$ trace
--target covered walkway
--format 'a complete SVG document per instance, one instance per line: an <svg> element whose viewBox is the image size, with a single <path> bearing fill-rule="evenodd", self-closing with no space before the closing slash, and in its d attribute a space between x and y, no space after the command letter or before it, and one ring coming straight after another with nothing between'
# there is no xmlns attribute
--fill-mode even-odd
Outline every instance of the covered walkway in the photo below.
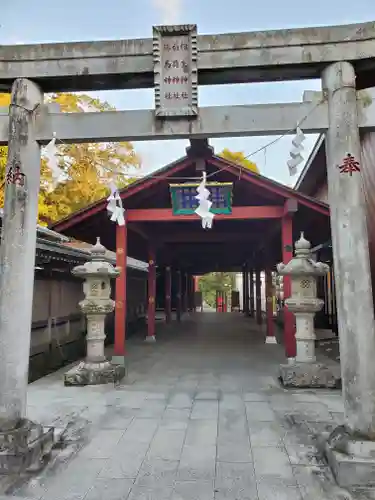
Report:
<svg viewBox="0 0 375 500"><path fill-rule="evenodd" d="M158 343L146 345L141 338L132 337L128 342L129 376L117 387L104 386L64 387L62 370L29 385L29 417L62 428L69 424L64 447L41 473L13 491L14 495L35 499L52 500L142 499L163 500L209 500L324 499L347 498L341 497L315 447L314 432L332 429L342 418L342 400L339 391L303 391L286 391L279 386L276 377L278 364L285 358L282 345L264 345L264 333L253 320L234 314L197 313L186 316L181 324L158 325Z"/></svg>

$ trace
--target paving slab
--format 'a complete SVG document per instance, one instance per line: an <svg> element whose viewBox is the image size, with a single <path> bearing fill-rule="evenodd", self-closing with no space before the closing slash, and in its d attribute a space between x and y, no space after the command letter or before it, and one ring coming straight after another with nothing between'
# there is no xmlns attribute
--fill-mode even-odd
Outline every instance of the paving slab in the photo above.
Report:
<svg viewBox="0 0 375 500"><path fill-rule="evenodd" d="M278 367L285 359L282 345L270 346L264 344L264 333L252 319L236 314L198 314L186 316L183 322L166 328L158 324L156 344L146 346L136 335L128 341L129 376L119 384L91 387L63 387L63 375L69 366L31 384L28 393L28 413L31 418L65 431L62 449L54 451L52 459L40 473L19 478L1 499L46 500L94 500L104 498L115 500L284 500L335 500L372 498L361 492L351 492L351 497L336 486L314 443L316 433L332 430L342 417L342 401L340 391L284 390L277 381Z"/></svg>

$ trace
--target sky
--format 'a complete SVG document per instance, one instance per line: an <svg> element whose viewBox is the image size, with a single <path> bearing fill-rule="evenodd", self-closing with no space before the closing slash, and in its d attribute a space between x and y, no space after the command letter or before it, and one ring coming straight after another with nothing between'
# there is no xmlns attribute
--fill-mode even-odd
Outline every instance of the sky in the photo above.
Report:
<svg viewBox="0 0 375 500"><path fill-rule="evenodd" d="M124 39L152 37L152 25L165 24L197 24L198 34L209 34L345 24L375 20L374 0L357 0L353 3L340 0L316 0L310 4L295 0L266 0L259 2L248 0L67 0L61 2L53 2L49 0L1 0L0 44L10 45L15 44ZM199 106L279 103L301 101L304 90L320 90L320 80L308 80L297 82L289 82L199 87ZM293 136L288 136L249 158L258 165L262 174L289 185L294 185L296 179L289 176L287 165ZM189 141L176 140L172 141L154 141L134 143L135 149L141 156L143 164L142 171L148 173L184 155ZM153 89L97 92L90 94L110 102L119 109L149 109L154 107ZM247 156L267 145L274 137L215 138L209 142L217 153L226 147L234 151L243 151ZM306 138L304 157L306 161L316 139L312 134Z"/></svg>

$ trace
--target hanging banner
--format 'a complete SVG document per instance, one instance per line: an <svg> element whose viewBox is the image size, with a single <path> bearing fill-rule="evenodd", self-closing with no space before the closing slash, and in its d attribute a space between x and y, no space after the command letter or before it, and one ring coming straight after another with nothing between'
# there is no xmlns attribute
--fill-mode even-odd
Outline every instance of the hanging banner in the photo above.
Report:
<svg viewBox="0 0 375 500"><path fill-rule="evenodd" d="M169 26L153 26L153 46L155 101L155 116L160 118L183 117L193 117L198 115L198 107L197 58L197 25L173 25Z"/></svg>

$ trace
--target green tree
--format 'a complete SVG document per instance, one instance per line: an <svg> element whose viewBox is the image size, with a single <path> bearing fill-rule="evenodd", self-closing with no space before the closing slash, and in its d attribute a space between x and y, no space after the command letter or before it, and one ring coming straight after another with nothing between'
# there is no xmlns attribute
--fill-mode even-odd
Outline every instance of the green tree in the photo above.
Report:
<svg viewBox="0 0 375 500"><path fill-rule="evenodd" d="M245 152L233 152L226 148L218 155L221 157L230 161L234 163L236 163L253 172L259 174L259 170L256 164L248 159L246 157L244 153Z"/></svg>
<svg viewBox="0 0 375 500"><path fill-rule="evenodd" d="M235 273L219 272L212 272L201 277L199 281L199 288L202 293L202 297L204 301L211 307L215 307L216 299L216 291L231 293L235 286Z"/></svg>

